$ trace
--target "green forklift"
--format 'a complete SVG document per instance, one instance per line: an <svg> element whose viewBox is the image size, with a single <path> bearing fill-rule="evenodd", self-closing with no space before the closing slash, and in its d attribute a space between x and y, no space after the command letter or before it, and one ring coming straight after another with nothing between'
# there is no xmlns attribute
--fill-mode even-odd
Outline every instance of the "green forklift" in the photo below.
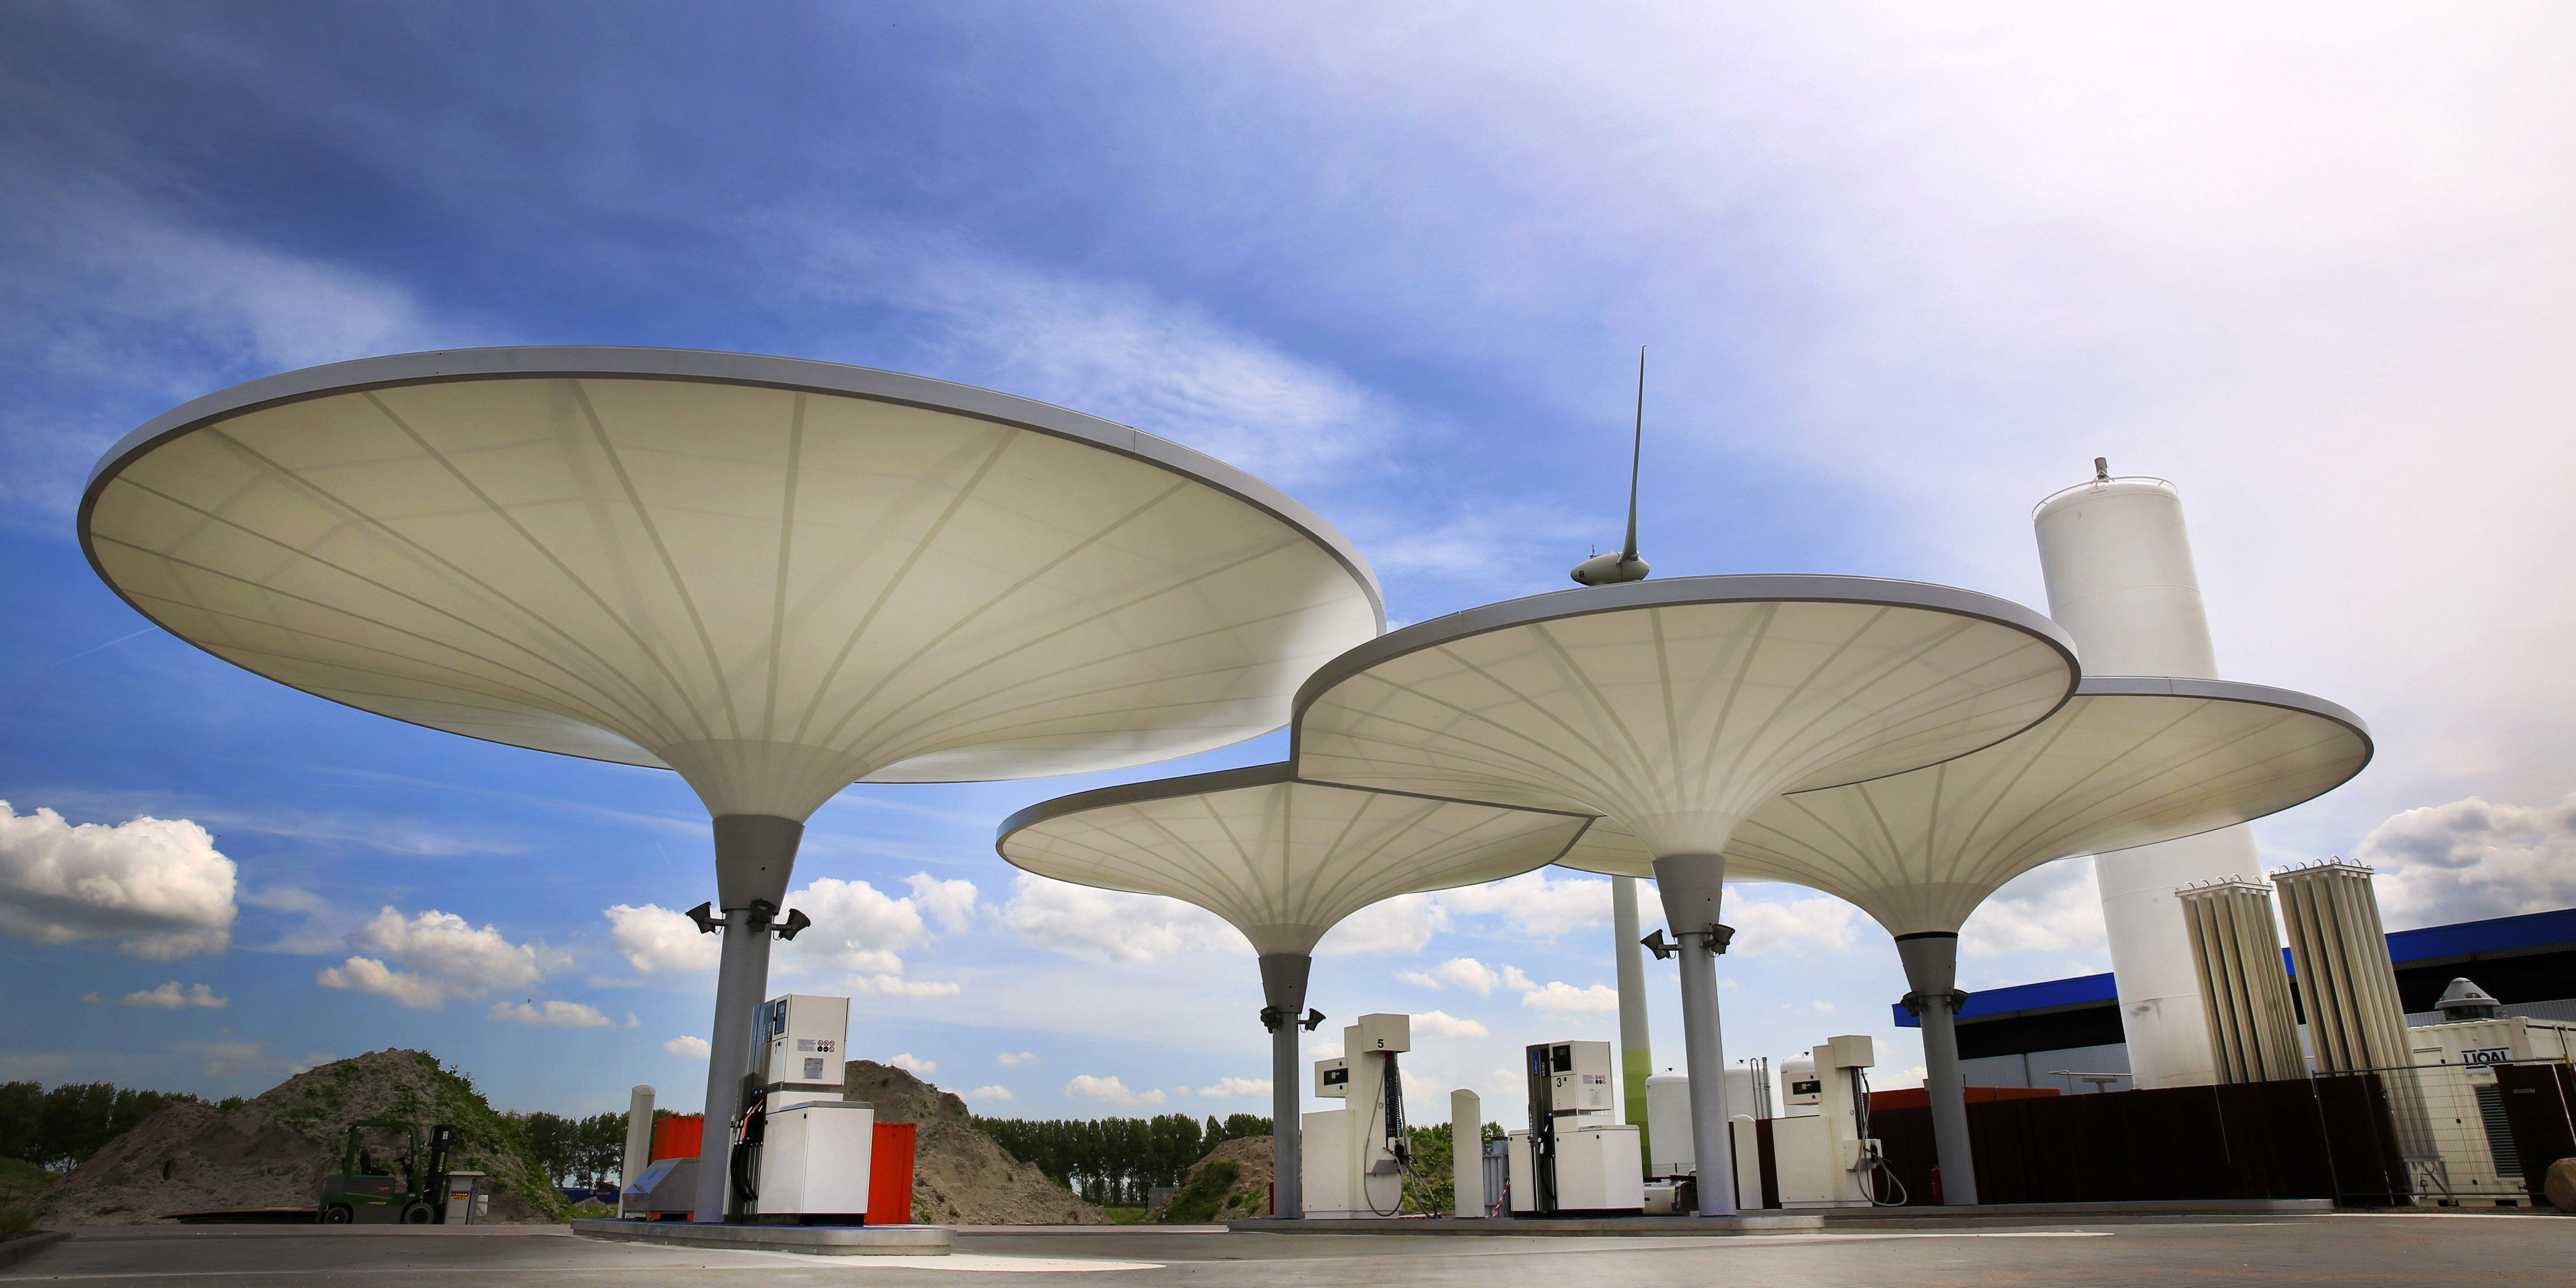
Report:
<svg viewBox="0 0 2576 1288"><path fill-rule="evenodd" d="M447 1160L455 1137L452 1125L430 1126L426 1143L418 1123L382 1119L349 1123L339 1170L322 1178L318 1217L323 1224L446 1224L449 1193Z"/></svg>

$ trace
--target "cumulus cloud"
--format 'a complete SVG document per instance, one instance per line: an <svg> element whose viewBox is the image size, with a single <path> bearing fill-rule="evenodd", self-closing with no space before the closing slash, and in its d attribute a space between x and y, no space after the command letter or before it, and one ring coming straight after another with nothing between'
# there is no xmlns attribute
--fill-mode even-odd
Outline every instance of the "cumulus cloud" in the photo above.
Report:
<svg viewBox="0 0 2576 1288"><path fill-rule="evenodd" d="M487 1019L532 1025L575 1028L614 1027L614 1022L592 1006L560 1000L549 1000L541 1004L496 1002L487 1014Z"/></svg>
<svg viewBox="0 0 2576 1288"><path fill-rule="evenodd" d="M1015 1096L1006 1088L996 1085L989 1085L960 1093L966 1100L1005 1102L1015 1100Z"/></svg>
<svg viewBox="0 0 2576 1288"><path fill-rule="evenodd" d="M1461 957L1447 960L1428 971L1400 971L1397 978L1429 988L1442 989L1453 985L1486 996L1507 983L1507 976L1518 981L1510 986L1517 988L1529 987L1527 978L1515 968L1506 967L1500 972L1486 966L1476 959Z"/></svg>
<svg viewBox="0 0 2576 1288"><path fill-rule="evenodd" d="M1332 928L1317 945L1316 956L1332 956L1371 953L1407 953L1420 951L1449 922L1447 912L1431 894L1411 894L1388 899L1359 910Z"/></svg>
<svg viewBox="0 0 2576 1288"><path fill-rule="evenodd" d="M1542 869L1497 882L1443 891L1433 896L1447 913L1462 916L1500 916L1510 928L1522 934L1551 940L1572 930L1608 926L1612 923L1611 888L1607 878L1553 876L1554 869Z"/></svg>
<svg viewBox="0 0 2576 1288"><path fill-rule="evenodd" d="M45 945L95 938L111 939L125 955L164 962L226 949L236 915L236 865L215 848L211 836L194 821L141 817L119 825L70 824L51 808L20 816L0 800L0 934Z"/></svg>
<svg viewBox="0 0 2576 1288"><path fill-rule="evenodd" d="M603 916L612 923L611 944L641 974L713 973L721 958L721 936L704 934L682 911L668 910L652 904L638 906L619 904L604 910Z"/></svg>
<svg viewBox="0 0 2576 1288"><path fill-rule="evenodd" d="M1614 988L1598 984L1579 989L1560 981L1552 981L1546 985L1524 992L1521 1005L1559 1016L1576 1016L1615 1013L1618 1006L1618 994Z"/></svg>
<svg viewBox="0 0 2576 1288"><path fill-rule="evenodd" d="M1063 1094L1072 1099L1127 1105L1166 1103L1166 1093L1159 1088L1136 1092L1130 1090L1118 1076L1101 1078L1088 1075L1077 1075L1067 1083Z"/></svg>
<svg viewBox="0 0 2576 1288"><path fill-rule="evenodd" d="M449 998L479 998L497 989L526 987L541 981L547 969L568 963L539 942L513 944L494 926L475 927L460 916L429 909L408 919L388 905L356 935L361 945L376 949L411 970L396 970L382 957L351 956L339 967L325 968L315 977L322 986L386 996L414 1009L442 1009Z"/></svg>
<svg viewBox="0 0 2576 1288"><path fill-rule="evenodd" d="M912 901L949 933L961 933L970 926L979 893L973 883L963 880L937 880L924 873L916 873L905 879L913 892Z"/></svg>
<svg viewBox="0 0 2576 1288"><path fill-rule="evenodd" d="M1007 1067L1018 1067L1034 1062L1039 1058L1032 1052L1018 1052L1016 1053L1002 1053L996 1056L998 1062Z"/></svg>
<svg viewBox="0 0 2576 1288"><path fill-rule="evenodd" d="M1961 950L1971 958L1991 958L2011 951L2108 951L2094 865L2089 859L2050 863L2012 880L1985 901L1961 928Z"/></svg>
<svg viewBox="0 0 2576 1288"><path fill-rule="evenodd" d="M925 1078L936 1073L937 1067L935 1062L917 1058L907 1052L896 1054L887 1061L892 1066L903 1069Z"/></svg>
<svg viewBox="0 0 2576 1288"><path fill-rule="evenodd" d="M690 1035L683 1035L667 1040L661 1046L669 1055L702 1060L710 1058L712 1048L704 1039Z"/></svg>
<svg viewBox="0 0 2576 1288"><path fill-rule="evenodd" d="M1490 1031L1480 1022L1450 1016L1443 1011L1435 1010L1430 1012L1414 1014L1410 1017L1411 1026L1415 1032L1438 1038L1480 1038L1490 1036Z"/></svg>
<svg viewBox="0 0 2576 1288"><path fill-rule="evenodd" d="M2394 927L2404 928L2551 910L2576 905L2576 793L2553 805L2534 807L2492 803L2476 797L2402 812L2377 825L2356 850L2354 858L2379 870L2374 885Z"/></svg>
<svg viewBox="0 0 2576 1288"><path fill-rule="evenodd" d="M339 967L327 967L317 973L316 982L325 987L389 997L409 1009L444 1009L446 991L440 982L421 974L394 970L380 959L352 956Z"/></svg>
<svg viewBox="0 0 2576 1288"><path fill-rule="evenodd" d="M1772 901L1739 896L1727 900L1723 916L1737 931L1729 952L1754 957L1782 949L1800 957L1818 954L1839 955L1850 952L1856 942L1857 928L1852 920L1859 909L1840 899L1827 895Z"/></svg>
<svg viewBox="0 0 2576 1288"><path fill-rule="evenodd" d="M242 1066L258 1066L266 1063L263 1059L264 1043L228 1040L207 1043L201 1050L208 1059L202 1071L209 1076L220 1077L232 1075Z"/></svg>
<svg viewBox="0 0 2576 1288"><path fill-rule="evenodd" d="M1029 944L1093 961L1152 961L1188 952L1207 951L1249 955L1252 949L1240 932L1214 914L1181 901L1158 896L1101 890L1022 873L1016 877L1013 898L1003 909L1000 920Z"/></svg>
<svg viewBox="0 0 2576 1288"><path fill-rule="evenodd" d="M1273 1089L1273 1082L1268 1079L1250 1079L1235 1077L1224 1077L1215 1085L1198 1089L1196 1093L1199 1097L1224 1098L1267 1097Z"/></svg>
<svg viewBox="0 0 2576 1288"><path fill-rule="evenodd" d="M962 990L960 985L948 982L916 981L889 974L880 973L873 975L852 975L841 980L842 986L860 994L920 998L958 995Z"/></svg>
<svg viewBox="0 0 2576 1288"><path fill-rule="evenodd" d="M128 993L120 1000L124 1006L165 1009L199 1008L210 1009L227 1009L230 999L214 995L207 984L195 984L184 991L178 982L171 980L151 990Z"/></svg>

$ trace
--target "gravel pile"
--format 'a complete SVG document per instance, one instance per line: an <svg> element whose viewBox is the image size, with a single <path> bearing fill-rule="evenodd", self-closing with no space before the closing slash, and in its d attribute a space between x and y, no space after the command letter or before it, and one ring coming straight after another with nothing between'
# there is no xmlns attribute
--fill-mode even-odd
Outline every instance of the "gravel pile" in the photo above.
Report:
<svg viewBox="0 0 2576 1288"><path fill-rule="evenodd" d="M1223 1142L1185 1173L1175 1191L1175 1199L1190 1189L1190 1182L1212 1163L1234 1163L1237 1173L1217 1203L1213 1214L1199 1219L1216 1222L1265 1216L1273 1172L1272 1136L1238 1137ZM1170 1201L1146 1213L1145 1222L1160 1223L1167 1219Z"/></svg>
<svg viewBox="0 0 2576 1288"><path fill-rule="evenodd" d="M1047 1179L1034 1164L1018 1161L972 1124L970 1110L958 1096L927 1084L905 1070L864 1060L850 1060L845 1067L845 1098L871 1103L877 1122L916 1124L916 1150L912 1221L946 1225L1110 1225L1107 1214Z"/></svg>
<svg viewBox="0 0 2576 1288"><path fill-rule="evenodd" d="M311 1069L226 1113L204 1104L179 1103L159 1111L40 1192L34 1200L48 1227L161 1223L169 1214L224 1209L314 1207L321 1177L337 1165L347 1122L373 1117L455 1125L460 1136L450 1167L488 1173L494 1194L487 1221L542 1224L569 1219L569 1207L527 1156L519 1136L464 1077L441 1068L428 1052L391 1048Z"/></svg>

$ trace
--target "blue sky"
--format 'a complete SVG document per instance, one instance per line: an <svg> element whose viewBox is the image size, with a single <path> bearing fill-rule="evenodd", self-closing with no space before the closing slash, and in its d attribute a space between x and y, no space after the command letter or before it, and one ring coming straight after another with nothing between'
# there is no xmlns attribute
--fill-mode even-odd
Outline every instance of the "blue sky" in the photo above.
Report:
<svg viewBox="0 0 2576 1288"><path fill-rule="evenodd" d="M611 909L685 908L709 895L704 814L674 776L472 743L352 712L251 677L143 626L86 569L70 531L80 480L107 442L178 401L257 375L348 357L477 343L645 344L786 354L916 372L1066 404L1207 449L1283 486L1350 534L1377 564L1398 623L1563 585L1563 570L1618 533L1635 346L1652 344L1643 543L1660 574L1812 570L1920 578L2042 603L2027 508L2104 456L2184 488L2225 674L2333 697L2374 722L2382 753L2363 779L2257 829L2268 862L2357 853L2379 864L2394 925L2576 904L2570 525L2576 234L2568 16L2552 6L1817 6L1207 5L116 4L0 9L0 675L9 714L0 760L0 978L36 1022L0 1035L0 1075L251 1093L299 1065L399 1043L471 1068L503 1106L597 1112L642 1081L693 1107L710 979ZM883 977L853 1010L856 1053L910 1058L993 1114L1267 1111L1253 963L1201 915L1020 882L989 846L1003 814L1110 778L850 790L817 815L798 871L860 936L784 961L781 987ZM1517 1043L1612 1032L1591 988L1612 980L1602 884L1559 874L1374 909L1326 945L1314 996L1331 1014L1440 1011L1413 1064L1427 1113L1447 1085L1495 1089ZM1884 937L1845 905L1786 887L1743 887L1728 978L1730 1052L1780 1057L1842 1031L1889 1039L1884 1083L1920 1060L1886 1013L1902 982ZM38 809L78 825L176 819L116 841L234 885L189 887L202 932L184 944L61 914L34 892L62 834ZM2087 864L2027 877L1971 925L1968 987L2105 968ZM352 956L393 961L436 987L404 997L323 983ZM1280 738L1116 777L1139 779L1278 757ZM1679 1052L1669 976L1656 974L1658 1048Z"/></svg>

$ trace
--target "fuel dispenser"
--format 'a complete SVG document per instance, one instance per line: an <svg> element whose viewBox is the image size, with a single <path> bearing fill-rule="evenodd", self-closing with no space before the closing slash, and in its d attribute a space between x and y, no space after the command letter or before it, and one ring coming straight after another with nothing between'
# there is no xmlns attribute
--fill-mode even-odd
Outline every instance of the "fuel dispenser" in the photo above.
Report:
<svg viewBox="0 0 2576 1288"><path fill-rule="evenodd" d="M1307 1219L1350 1219L1399 1216L1403 1200L1403 1176L1410 1163L1410 1148L1403 1115L1403 1091L1397 1056L1410 1049L1410 1016L1402 1014L1366 1014L1344 1030L1344 1056L1315 1062L1313 1092L1320 1098L1345 1100L1347 1108L1303 1114L1302 1183Z"/></svg>
<svg viewBox="0 0 2576 1288"><path fill-rule="evenodd" d="M734 1219L747 1223L805 1225L866 1225L874 1122L872 1105L843 1099L848 998L787 994L764 1003L756 1016L755 1068L746 1081L746 1112L732 1131ZM898 1223L910 1219L908 1210L892 1219Z"/></svg>
<svg viewBox="0 0 2576 1288"><path fill-rule="evenodd" d="M1901 1201L1901 1196L1880 1194L1896 1182L1885 1169L1879 1143L1869 1132L1866 1069L1874 1064L1874 1042L1867 1035L1845 1035L1812 1049L1812 1064L1792 1060L1783 1066L1792 1116L1772 1120L1777 1195L1783 1208L1865 1207Z"/></svg>
<svg viewBox="0 0 2576 1288"><path fill-rule="evenodd" d="M1530 1128L1509 1133L1511 1211L1517 1217L1638 1215L1644 1203L1640 1131L1634 1126L1615 1122L1615 1074L1609 1041L1543 1043L1525 1048Z"/></svg>

